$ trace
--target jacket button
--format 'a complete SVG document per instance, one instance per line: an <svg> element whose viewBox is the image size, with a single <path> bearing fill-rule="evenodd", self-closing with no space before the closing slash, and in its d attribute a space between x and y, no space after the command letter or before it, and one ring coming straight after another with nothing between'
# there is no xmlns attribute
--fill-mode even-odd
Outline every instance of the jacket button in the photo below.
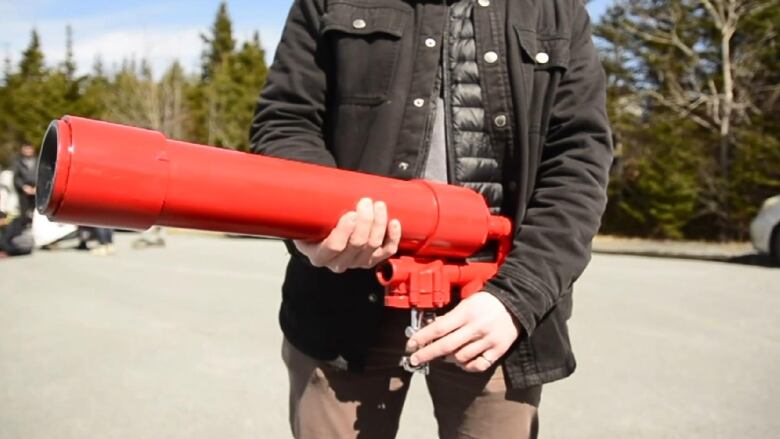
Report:
<svg viewBox="0 0 780 439"><path fill-rule="evenodd" d="M433 38L427 38L425 41L425 45L430 48L434 48L436 45L436 40Z"/></svg>
<svg viewBox="0 0 780 439"><path fill-rule="evenodd" d="M494 122L495 126L500 128L506 126L507 122L507 116L502 114L495 117Z"/></svg>
<svg viewBox="0 0 780 439"><path fill-rule="evenodd" d="M353 28L358 29L363 29L365 28L367 24L366 24L365 20L361 19L355 19L352 23Z"/></svg>
<svg viewBox="0 0 780 439"><path fill-rule="evenodd" d="M513 181L512 181L508 183L508 188L510 192L515 192L517 189L517 183Z"/></svg>
<svg viewBox="0 0 780 439"><path fill-rule="evenodd" d="M421 98L418 98L413 101L413 105L416 107L420 108L424 106L425 102L425 100Z"/></svg>
<svg viewBox="0 0 780 439"><path fill-rule="evenodd" d="M495 63L498 59L498 54L493 51L489 51L484 54L484 61L490 64Z"/></svg>
<svg viewBox="0 0 780 439"><path fill-rule="evenodd" d="M478 0L478 4L483 7L488 7L490 5L490 1L488 0Z"/></svg>
<svg viewBox="0 0 780 439"><path fill-rule="evenodd" d="M537 63L541 64L545 64L549 62L550 58L548 54L544 52L540 52L536 54L535 59Z"/></svg>
<svg viewBox="0 0 780 439"><path fill-rule="evenodd" d="M368 301L372 303L376 303L379 299L378 295L375 293L370 293L368 296Z"/></svg>
<svg viewBox="0 0 780 439"><path fill-rule="evenodd" d="M409 168L409 163L405 162L406 161L402 161L398 163L397 166L400 170L405 171Z"/></svg>

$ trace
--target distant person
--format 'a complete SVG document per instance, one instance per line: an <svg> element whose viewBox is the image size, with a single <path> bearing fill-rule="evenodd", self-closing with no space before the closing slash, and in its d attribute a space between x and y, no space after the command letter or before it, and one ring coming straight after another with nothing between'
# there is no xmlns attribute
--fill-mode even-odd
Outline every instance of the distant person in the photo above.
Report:
<svg viewBox="0 0 780 439"><path fill-rule="evenodd" d="M13 217L18 216L18 197L14 185L14 175L12 169L7 169L3 170L0 170L0 217L5 217L5 222L10 222ZM3 220L0 220L0 224L3 224Z"/></svg>
<svg viewBox="0 0 780 439"><path fill-rule="evenodd" d="M35 199L37 168L37 160L34 147L29 144L25 144L20 148L20 153L15 160L12 167L14 174L14 186L18 194L20 207L20 216L24 218L25 225L29 225L32 221L32 217L35 206Z"/></svg>
<svg viewBox="0 0 780 439"><path fill-rule="evenodd" d="M4 207L6 203L6 195L2 188L2 184L0 181L0 230L5 224L5 219L7 215L6 209ZM0 164L0 175L3 175L3 168Z"/></svg>
<svg viewBox="0 0 780 439"><path fill-rule="evenodd" d="M108 228L85 226L80 226L78 232L79 244L75 249L82 250L89 250L91 254L99 256L107 256L115 254L115 248L113 242L113 230ZM97 247L91 248L89 246L89 241L97 239L98 243Z"/></svg>
<svg viewBox="0 0 780 439"><path fill-rule="evenodd" d="M135 240L133 241L132 246L135 249L141 249L151 247L164 247L165 245L164 232L162 227L158 226L152 226L152 227L142 232L140 236Z"/></svg>
<svg viewBox="0 0 780 439"><path fill-rule="evenodd" d="M37 158L35 154L35 148L29 144L25 144L20 148L20 152L12 164L13 180L13 185L18 197L19 207L19 216L14 218L3 230L2 237L0 237L0 252L10 255L25 255L32 252L34 245L31 228L33 214L35 207L35 198L37 167Z"/></svg>

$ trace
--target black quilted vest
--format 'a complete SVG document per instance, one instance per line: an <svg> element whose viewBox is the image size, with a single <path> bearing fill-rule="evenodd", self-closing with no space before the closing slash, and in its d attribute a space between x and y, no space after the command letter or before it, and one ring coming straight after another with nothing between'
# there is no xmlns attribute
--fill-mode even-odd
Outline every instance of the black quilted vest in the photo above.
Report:
<svg viewBox="0 0 780 439"><path fill-rule="evenodd" d="M499 211L503 200L501 154L493 147L486 125L482 89L480 84L472 13L474 6L474 0L459 0L450 7L450 19L447 37L448 41L444 48L443 90L444 95L448 153L448 165L451 183L461 185L472 189L483 195L494 214Z"/></svg>

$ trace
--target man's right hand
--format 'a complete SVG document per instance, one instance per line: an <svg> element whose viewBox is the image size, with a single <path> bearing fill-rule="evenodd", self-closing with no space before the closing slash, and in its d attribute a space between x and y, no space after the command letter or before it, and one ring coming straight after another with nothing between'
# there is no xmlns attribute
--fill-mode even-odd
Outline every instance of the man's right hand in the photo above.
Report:
<svg viewBox="0 0 780 439"><path fill-rule="evenodd" d="M401 236L401 223L395 219L388 221L388 216L386 204L380 201L375 202L368 198L363 198L357 204L355 211L351 211L343 215L336 226L322 242L294 241L296 248L307 257L315 267L326 267L336 273L342 273L351 268L371 268L397 252Z"/></svg>

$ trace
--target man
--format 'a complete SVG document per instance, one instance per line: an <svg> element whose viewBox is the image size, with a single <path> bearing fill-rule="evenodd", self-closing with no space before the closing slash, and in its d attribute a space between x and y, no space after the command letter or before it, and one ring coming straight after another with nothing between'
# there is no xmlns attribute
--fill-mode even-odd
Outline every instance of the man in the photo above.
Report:
<svg viewBox="0 0 780 439"><path fill-rule="evenodd" d="M603 209L611 146L606 114L604 77L591 38L588 15L578 0L467 0L445 1L367 0L295 0L250 131L253 148L258 153L404 179L425 178L470 187L482 194L493 210L514 219L513 249L495 277L478 293L454 305L407 341L403 334L409 314L382 307L382 291L369 268L395 252L403 229L381 200L360 199L354 211L347 213L324 241L287 243L292 255L285 278L280 320L285 336L283 354L290 376L290 422L295 437L394 437L411 375L398 364L409 353L412 366L430 362L432 372L426 377L441 437L509 438L537 436L537 412L542 384L569 376L576 368L565 325L572 308L572 285L585 268Z"/></svg>
<svg viewBox="0 0 780 439"><path fill-rule="evenodd" d="M20 153L13 163L14 181L14 186L17 192L20 206L20 215L28 225L31 221L35 207L35 191L37 175L37 160L34 147L29 144L23 144L20 150Z"/></svg>

